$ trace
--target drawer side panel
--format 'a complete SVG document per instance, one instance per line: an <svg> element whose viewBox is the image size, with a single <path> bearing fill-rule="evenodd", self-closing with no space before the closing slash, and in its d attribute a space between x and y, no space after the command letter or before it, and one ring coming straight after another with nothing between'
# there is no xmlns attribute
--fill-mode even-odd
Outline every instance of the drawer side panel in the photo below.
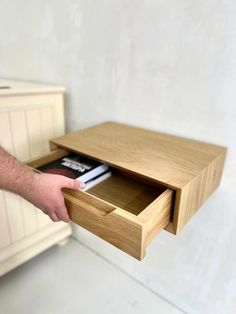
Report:
<svg viewBox="0 0 236 314"><path fill-rule="evenodd" d="M181 190L177 191L176 195L176 199L174 213L174 226L176 235L184 226L193 215L210 195L212 194L219 184L221 179L223 170L226 153L226 149L225 152L220 155L202 171L200 175L196 177Z"/></svg>

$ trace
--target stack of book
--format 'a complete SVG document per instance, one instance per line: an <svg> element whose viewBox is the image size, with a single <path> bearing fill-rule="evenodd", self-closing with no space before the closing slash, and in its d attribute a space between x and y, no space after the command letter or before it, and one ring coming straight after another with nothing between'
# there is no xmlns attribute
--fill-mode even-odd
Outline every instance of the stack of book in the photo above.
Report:
<svg viewBox="0 0 236 314"><path fill-rule="evenodd" d="M38 168L42 172L52 174L56 174L63 175L72 179L76 179L85 183L85 187L83 190L85 191L91 188L101 182L105 180L111 176L111 172L108 166L100 162L94 160L74 153L71 153L65 157L63 157Z"/></svg>

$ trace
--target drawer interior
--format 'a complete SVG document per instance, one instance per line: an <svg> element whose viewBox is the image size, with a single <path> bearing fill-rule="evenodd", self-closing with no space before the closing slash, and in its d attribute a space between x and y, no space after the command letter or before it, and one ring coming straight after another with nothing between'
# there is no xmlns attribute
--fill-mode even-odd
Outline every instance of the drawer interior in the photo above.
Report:
<svg viewBox="0 0 236 314"><path fill-rule="evenodd" d="M141 180L134 176L129 175L125 172L111 167L112 176L109 178L90 189L86 192L97 197L111 204L131 213L135 215L139 215L144 209L156 199L164 192L165 188L159 187L152 184L146 181Z"/></svg>
<svg viewBox="0 0 236 314"><path fill-rule="evenodd" d="M110 167L112 175L105 180L85 191L81 190L63 189L65 203L72 221L90 231L134 257L140 260L146 255L146 248L159 232L163 230L171 220L171 214L174 201L174 191L163 186L161 186L142 177L114 167ZM36 169L60 158L66 156L71 152L60 148L36 159L27 162L28 166Z"/></svg>
<svg viewBox="0 0 236 314"><path fill-rule="evenodd" d="M147 207L161 195L167 188L160 186L124 171L113 167L109 167L113 175L104 181L91 188L84 193L92 195L112 205L112 207L118 207L132 214L137 216ZM49 153L34 160L27 162L27 164L37 171L37 168L47 164L60 158L67 156L69 153L69 151L62 149L58 149ZM76 191L71 191L70 194L76 196Z"/></svg>

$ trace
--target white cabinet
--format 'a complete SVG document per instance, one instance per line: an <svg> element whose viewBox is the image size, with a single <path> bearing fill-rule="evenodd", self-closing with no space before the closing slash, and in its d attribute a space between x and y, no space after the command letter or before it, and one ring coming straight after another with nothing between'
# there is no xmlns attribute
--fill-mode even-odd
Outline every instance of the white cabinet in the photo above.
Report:
<svg viewBox="0 0 236 314"><path fill-rule="evenodd" d="M49 151L49 139L65 134L64 122L64 107L63 100L64 88L13 81L0 80L0 145L20 160L25 161L38 156ZM63 240L71 234L71 229L69 225L62 222L54 223L45 215L31 204L19 197L11 193L0 190L0 275L1 275L22 263L52 245Z"/></svg>

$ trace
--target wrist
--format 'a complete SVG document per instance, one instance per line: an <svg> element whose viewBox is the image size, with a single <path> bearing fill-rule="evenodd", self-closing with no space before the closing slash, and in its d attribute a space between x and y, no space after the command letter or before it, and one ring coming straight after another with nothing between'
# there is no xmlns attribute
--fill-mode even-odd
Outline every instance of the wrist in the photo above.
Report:
<svg viewBox="0 0 236 314"><path fill-rule="evenodd" d="M16 184L15 185L16 189L14 192L27 199L28 199L28 196L32 194L34 192L35 188L35 182L37 182L37 176L39 176L40 175L34 172L34 171L27 167L26 166L24 173L22 173L21 177L18 178L18 180L16 180Z"/></svg>

